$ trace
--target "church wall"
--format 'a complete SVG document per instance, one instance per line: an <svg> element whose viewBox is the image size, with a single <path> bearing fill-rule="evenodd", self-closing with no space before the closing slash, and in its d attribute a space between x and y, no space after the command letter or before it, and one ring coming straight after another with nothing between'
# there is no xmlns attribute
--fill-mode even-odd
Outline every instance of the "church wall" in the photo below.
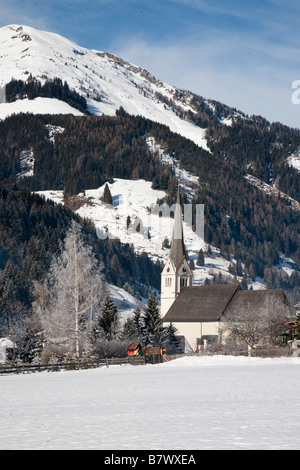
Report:
<svg viewBox="0 0 300 470"><path fill-rule="evenodd" d="M172 295L168 296L164 295L166 296L161 296L161 309L160 313L161 317L164 317L167 313L170 308L174 302L174 299L175 295L171 296Z"/></svg>
<svg viewBox="0 0 300 470"><path fill-rule="evenodd" d="M219 326L220 326L219 322L174 322L172 323L177 330L177 335L183 335L186 339L190 345L194 352L197 348L197 339L201 339L204 336L219 336ZM166 326L170 323L164 323L164 326Z"/></svg>

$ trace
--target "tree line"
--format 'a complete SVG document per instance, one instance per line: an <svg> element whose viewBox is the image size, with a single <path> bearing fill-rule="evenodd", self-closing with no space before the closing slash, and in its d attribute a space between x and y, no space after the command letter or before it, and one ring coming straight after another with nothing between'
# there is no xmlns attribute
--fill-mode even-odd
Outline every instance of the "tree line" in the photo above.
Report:
<svg viewBox="0 0 300 470"><path fill-rule="evenodd" d="M82 95L71 89L66 81L63 82L60 78L56 77L51 80L46 80L43 85L38 79L30 77L25 81L13 79L6 85L6 102L10 103L20 99L26 99L32 100L38 97L53 98L66 102L71 106L86 114L88 113L86 100Z"/></svg>

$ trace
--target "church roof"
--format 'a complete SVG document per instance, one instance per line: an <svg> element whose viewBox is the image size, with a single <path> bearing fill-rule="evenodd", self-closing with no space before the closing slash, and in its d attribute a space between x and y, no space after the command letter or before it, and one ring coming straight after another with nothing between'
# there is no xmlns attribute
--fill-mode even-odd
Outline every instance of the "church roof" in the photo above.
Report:
<svg viewBox="0 0 300 470"><path fill-rule="evenodd" d="M230 315L232 313L239 311L256 312L260 310L264 306L268 307L274 311L275 309L278 310L286 309L289 305L286 295L282 289L269 289L267 290L239 290L234 297L226 310L226 314Z"/></svg>
<svg viewBox="0 0 300 470"><path fill-rule="evenodd" d="M240 288L240 285L230 284L228 285L210 285L187 287L183 288L163 319L164 322L201 322L218 321L233 297Z"/></svg>
<svg viewBox="0 0 300 470"><path fill-rule="evenodd" d="M182 212L180 202L180 185L178 185L178 191L177 196L176 207L174 217L174 223L172 240L170 252L169 256L172 259L176 269L179 267L185 257L186 252L185 251L184 239L183 235L182 216Z"/></svg>

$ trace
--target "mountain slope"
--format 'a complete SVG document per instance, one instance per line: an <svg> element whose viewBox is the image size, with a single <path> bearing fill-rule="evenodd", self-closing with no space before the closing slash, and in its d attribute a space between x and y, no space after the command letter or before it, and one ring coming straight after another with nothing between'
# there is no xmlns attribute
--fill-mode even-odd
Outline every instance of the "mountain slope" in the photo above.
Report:
<svg viewBox="0 0 300 470"><path fill-rule="evenodd" d="M193 107L187 102L177 99L177 90L173 87L163 83L139 67L130 64L108 53L83 48L59 35L35 29L27 26L10 25L0 29L0 47L1 51L0 62L1 73L0 82L3 86L10 82L11 78L26 81L31 75L43 83L56 77L60 77L68 83L71 88L87 98L89 111L95 115L114 115L117 109L122 107L129 113L135 115L142 115L147 118L169 126L172 131L179 132L199 145L207 149L206 141L204 137L205 130L186 120L179 117L177 112L158 99L158 92L167 100L173 100L183 111L195 113ZM36 113L43 112L43 103L37 103Z"/></svg>
<svg viewBox="0 0 300 470"><path fill-rule="evenodd" d="M207 99L186 90L180 90L159 80L143 69L127 62L107 52L86 49L59 35L20 25L10 25L0 29L0 84L3 88L0 94L0 119L17 112L47 113L54 114L64 113L80 114L77 110L71 109L57 100L51 104L49 99L40 97L33 100L22 100L22 103L5 103L5 86L14 78L28 83L33 80L38 80L42 85L57 78L63 80L74 92L86 99L88 111L94 115L114 115L121 106L129 114L144 117L158 123L168 126L170 130L187 138L209 153L224 159L243 172L252 175L268 184L276 185L277 189L300 202L300 172L290 164L292 157L298 154L300 147L300 130L288 128L279 123L270 123L261 116L248 117L243 113L211 99Z"/></svg>

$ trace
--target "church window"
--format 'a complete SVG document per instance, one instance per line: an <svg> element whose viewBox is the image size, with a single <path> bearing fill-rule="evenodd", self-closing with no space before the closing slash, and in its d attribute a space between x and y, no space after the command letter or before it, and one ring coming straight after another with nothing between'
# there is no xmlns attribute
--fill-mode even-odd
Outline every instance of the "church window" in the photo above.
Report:
<svg viewBox="0 0 300 470"><path fill-rule="evenodd" d="M166 277L165 280L165 287L170 287L172 283L172 278L170 277Z"/></svg>

